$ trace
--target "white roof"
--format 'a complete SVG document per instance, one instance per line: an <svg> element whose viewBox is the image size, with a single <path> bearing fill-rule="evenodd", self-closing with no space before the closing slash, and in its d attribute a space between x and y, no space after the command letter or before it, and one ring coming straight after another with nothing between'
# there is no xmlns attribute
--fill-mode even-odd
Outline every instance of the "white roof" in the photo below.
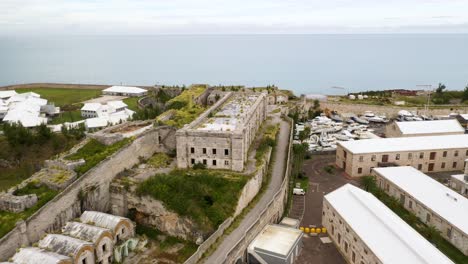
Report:
<svg viewBox="0 0 468 264"><path fill-rule="evenodd" d="M468 114L460 114L460 115L463 119L468 120Z"/></svg>
<svg viewBox="0 0 468 264"><path fill-rule="evenodd" d="M85 124L87 128L95 128L104 127L108 125L108 119L103 117L98 117L94 118L89 118L85 120Z"/></svg>
<svg viewBox="0 0 468 264"><path fill-rule="evenodd" d="M283 256L287 256L288 254L293 248L298 239L303 235L301 231L297 229L279 225L272 225L268 224L262 231L254 240L249 246L249 250L256 250L265 251L277 254Z"/></svg>
<svg viewBox="0 0 468 264"><path fill-rule="evenodd" d="M62 234L76 238L81 240L86 241L92 242L96 244L101 237L107 233L112 236L111 230L103 228L87 224L76 222L68 222L62 229Z"/></svg>
<svg viewBox="0 0 468 264"><path fill-rule="evenodd" d="M454 178L460 181L466 183L464 184L468 184L468 181L465 180L465 174L458 174L456 175L451 175L451 178Z"/></svg>
<svg viewBox="0 0 468 264"><path fill-rule="evenodd" d="M23 264L35 264L39 263L44 264L55 264L63 262L71 263L71 259L69 257L52 252L43 249L32 247L26 248L21 248L19 252L14 255L12 259L14 263Z"/></svg>
<svg viewBox="0 0 468 264"><path fill-rule="evenodd" d="M396 123L403 135L420 134L424 134L447 133L459 133L463 134L465 130L456 119L451 119L449 120L444 120L422 121L394 122Z"/></svg>
<svg viewBox="0 0 468 264"><path fill-rule="evenodd" d="M101 107L102 105L99 103L85 103L83 107L80 109L83 111L98 111Z"/></svg>
<svg viewBox="0 0 468 264"><path fill-rule="evenodd" d="M400 167L374 168L374 171L403 190L421 203L447 221L452 225L456 227L466 234L468 234L468 199L416 169L410 166L402 166Z"/></svg>
<svg viewBox="0 0 468 264"><path fill-rule="evenodd" d="M46 237L39 241L39 247L45 249L64 255L70 255L70 254L74 255L78 253L84 246L90 246L94 248L93 244L89 242L67 236L59 234L47 234Z"/></svg>
<svg viewBox="0 0 468 264"><path fill-rule="evenodd" d="M130 221L129 219L122 217L104 213L95 211L86 211L81 215L80 220L84 223L91 223L96 226L104 228L110 229L113 231L121 221Z"/></svg>
<svg viewBox="0 0 468 264"><path fill-rule="evenodd" d="M140 88L136 87L124 86L113 86L103 90L105 92L124 93L135 94L139 94L147 92L147 90Z"/></svg>
<svg viewBox="0 0 468 264"><path fill-rule="evenodd" d="M125 108L129 106L122 101L120 100L117 101L111 101L107 102L107 105L116 109L121 108Z"/></svg>
<svg viewBox="0 0 468 264"><path fill-rule="evenodd" d="M0 91L0 98L5 99L5 98L9 98L17 94L18 93L14 90L3 90L5 91Z"/></svg>
<svg viewBox="0 0 468 264"><path fill-rule="evenodd" d="M440 136L409 137L393 138L388 138L370 139L340 142L337 143L354 154L376 153L385 152L394 152L398 151L402 152L407 151L436 150L434 149L449 149L468 148L468 135L444 135Z"/></svg>
<svg viewBox="0 0 468 264"><path fill-rule="evenodd" d="M437 263L454 263L430 243L376 198L371 194L350 184L347 184L334 191L324 196L324 197L347 223L376 256L383 263L401 263L422 264Z"/></svg>

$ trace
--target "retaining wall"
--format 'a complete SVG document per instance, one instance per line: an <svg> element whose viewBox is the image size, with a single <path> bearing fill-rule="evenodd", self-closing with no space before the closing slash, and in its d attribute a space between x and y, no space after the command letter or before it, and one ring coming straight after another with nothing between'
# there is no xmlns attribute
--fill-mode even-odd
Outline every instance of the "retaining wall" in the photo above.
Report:
<svg viewBox="0 0 468 264"><path fill-rule="evenodd" d="M45 233L57 231L67 222L79 216L85 210L95 210L105 212L110 211L109 204L110 196L109 187L116 174L120 172L126 168L130 168L139 162L139 155L148 158L158 151L166 149L159 141L160 132L164 132L168 127L160 127L146 132L132 142L101 162L78 179L26 220L18 225L0 240L0 261L4 261L16 253L16 248L23 246L27 246L39 240Z"/></svg>

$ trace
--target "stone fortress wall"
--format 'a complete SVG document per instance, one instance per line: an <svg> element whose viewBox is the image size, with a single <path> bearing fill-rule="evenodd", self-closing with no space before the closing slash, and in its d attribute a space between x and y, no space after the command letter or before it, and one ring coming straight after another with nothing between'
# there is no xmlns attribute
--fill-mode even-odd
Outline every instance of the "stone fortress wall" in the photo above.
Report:
<svg viewBox="0 0 468 264"><path fill-rule="evenodd" d="M164 126L153 129L142 134L131 143L112 155L108 157L79 178L25 221L18 222L17 226L0 240L0 261L5 261L10 257L15 254L17 248L30 245L40 239L45 233L59 231L62 226L67 222L79 216L83 211L88 210L107 212L110 211L110 194L109 187L111 182L118 173L139 163L139 157L149 158L156 152L165 152L175 147L175 133L173 128Z"/></svg>

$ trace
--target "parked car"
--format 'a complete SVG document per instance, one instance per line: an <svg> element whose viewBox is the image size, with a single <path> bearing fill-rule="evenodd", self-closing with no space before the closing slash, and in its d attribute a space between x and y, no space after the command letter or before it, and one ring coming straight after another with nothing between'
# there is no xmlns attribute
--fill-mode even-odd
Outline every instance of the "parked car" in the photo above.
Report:
<svg viewBox="0 0 468 264"><path fill-rule="evenodd" d="M293 194L296 195L305 195L305 193L304 189L300 188L293 188Z"/></svg>

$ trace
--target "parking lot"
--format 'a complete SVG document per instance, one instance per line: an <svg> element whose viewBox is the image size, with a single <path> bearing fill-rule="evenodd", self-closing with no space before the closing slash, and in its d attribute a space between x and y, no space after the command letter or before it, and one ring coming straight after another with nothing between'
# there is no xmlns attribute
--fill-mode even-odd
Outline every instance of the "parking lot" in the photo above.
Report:
<svg viewBox="0 0 468 264"><path fill-rule="evenodd" d="M305 196L294 196L293 203L290 213L290 217L300 216L303 207L301 226L306 227L314 226L321 227L322 208L323 196L332 191L347 183L359 184L357 181L347 179L343 175L343 171L336 168L330 173L325 171L324 167L328 165L333 165L335 160L335 154L330 155L313 155L311 159L305 161L303 169L309 179L309 190ZM305 234L303 241L304 246L302 252L298 258L297 263L332 264L345 264L346 262L332 243L322 243L319 236L313 236ZM328 236L322 234L321 237Z"/></svg>

